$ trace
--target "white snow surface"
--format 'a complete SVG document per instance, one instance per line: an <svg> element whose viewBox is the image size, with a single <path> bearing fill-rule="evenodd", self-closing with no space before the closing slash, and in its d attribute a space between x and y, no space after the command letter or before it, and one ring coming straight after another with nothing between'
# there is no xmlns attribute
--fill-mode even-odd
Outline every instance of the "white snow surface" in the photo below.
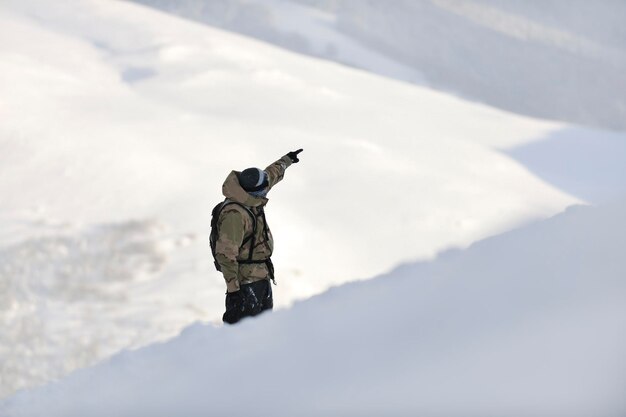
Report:
<svg viewBox="0 0 626 417"><path fill-rule="evenodd" d="M319 57L421 85L428 85L497 107L523 114L612 129L626 130L626 31L625 26L626 4L622 1L554 0L532 1L507 0L177 0L131 0L191 19L264 40L298 52Z"/></svg>
<svg viewBox="0 0 626 417"><path fill-rule="evenodd" d="M0 414L7 417L152 416L262 415L287 416L530 416L623 416L626 412L626 260L623 255L626 242L626 199L619 203L594 208L578 206L548 220L474 244L466 250L450 250L431 262L408 264L373 280L348 284L294 305L291 309L244 320L239 326L217 328L199 323L184 330L177 338L135 351L124 352L92 368L76 372L58 383L18 394L0 406Z"/></svg>
<svg viewBox="0 0 626 417"><path fill-rule="evenodd" d="M214 270L207 242L210 209L221 199L221 185L229 170L269 164L291 150L303 147L302 162L289 168L285 180L272 191L267 213L276 241L275 261L279 286L275 288L275 303L280 308L340 284L381 274L404 262L430 259L449 247L465 247L480 239L555 213L576 202L610 199L622 193L626 185L624 135L519 116L435 91L284 51L266 44L126 2L95 0L38 1L16 0L0 4L0 270L0 398L92 364L125 348L137 347L173 336L195 321L219 323L226 290L221 276ZM602 174L573 176L578 164L539 176L523 165L546 169L544 160L561 156L560 147L546 146L556 140L561 145L571 139L593 151L595 142L604 144L594 155L594 166L611 166L609 183ZM580 177L586 192L603 183L602 193L577 194Z"/></svg>

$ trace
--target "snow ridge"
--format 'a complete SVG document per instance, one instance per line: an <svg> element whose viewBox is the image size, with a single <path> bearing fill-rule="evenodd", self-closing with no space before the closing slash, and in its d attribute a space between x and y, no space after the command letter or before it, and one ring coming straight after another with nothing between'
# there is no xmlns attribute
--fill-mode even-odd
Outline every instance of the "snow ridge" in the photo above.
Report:
<svg viewBox="0 0 626 417"><path fill-rule="evenodd" d="M274 0L132 0L187 18L263 40L300 53L311 55L420 85L427 85L500 108L527 115L604 128L624 130L626 126L626 81L622 74L626 71L626 35L621 18L626 14L626 6L620 2L589 2L585 0L530 2L513 2L506 0L420 0L370 1Z"/></svg>
<svg viewBox="0 0 626 417"><path fill-rule="evenodd" d="M549 220L480 242L465 250L448 251L432 262L407 265L374 280L344 285L296 305L292 309L245 320L240 326L219 329L198 324L185 330L178 338L133 352L127 352L45 388L24 392L3 404L2 414L8 417L45 415L54 417L151 415L155 417L182 414L192 417L210 414L240 416L256 414L283 416L346 415L384 415L396 416L434 414L445 416L488 415L543 416L621 416L626 410L622 395L626 388L624 353L626 346L626 262L622 254L626 239L626 200L599 208L575 207ZM254 392L254 401L242 401L241 392Z"/></svg>

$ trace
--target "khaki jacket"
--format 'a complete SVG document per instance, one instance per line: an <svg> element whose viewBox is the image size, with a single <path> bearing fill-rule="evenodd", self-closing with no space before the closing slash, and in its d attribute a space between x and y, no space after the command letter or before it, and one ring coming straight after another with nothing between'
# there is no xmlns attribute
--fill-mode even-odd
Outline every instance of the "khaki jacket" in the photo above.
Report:
<svg viewBox="0 0 626 417"><path fill-rule="evenodd" d="M240 285L270 278L268 267L265 263L255 263L249 264L239 263L248 259L252 240L242 242L253 233L253 220L246 210L234 203L223 208L218 219L218 229L219 233L216 245L216 260L220 264L227 287L228 292L239 291ZM247 207L255 214L257 221L256 234L252 251L252 260L266 260L273 254L273 239L263 211L268 199L253 196L244 190L239 184L237 171L232 171L226 179L222 187L223 193L227 200L242 204ZM286 168L293 163L287 155L265 168L268 175L270 189L283 179Z"/></svg>

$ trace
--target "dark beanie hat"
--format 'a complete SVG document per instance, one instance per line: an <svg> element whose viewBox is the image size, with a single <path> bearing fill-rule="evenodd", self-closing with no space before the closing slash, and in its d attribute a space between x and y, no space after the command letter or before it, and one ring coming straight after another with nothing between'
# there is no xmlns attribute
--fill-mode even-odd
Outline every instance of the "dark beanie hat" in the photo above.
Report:
<svg viewBox="0 0 626 417"><path fill-rule="evenodd" d="M261 190L268 185L268 181L267 174L263 171L258 168L248 168L241 172L239 176L239 182L243 189L248 192L252 192Z"/></svg>

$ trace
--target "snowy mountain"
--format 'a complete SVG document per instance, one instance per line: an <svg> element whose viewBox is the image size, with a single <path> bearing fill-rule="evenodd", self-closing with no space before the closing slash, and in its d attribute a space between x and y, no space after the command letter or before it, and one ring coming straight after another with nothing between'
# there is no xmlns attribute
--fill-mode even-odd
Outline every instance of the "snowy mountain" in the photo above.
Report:
<svg viewBox="0 0 626 417"><path fill-rule="evenodd" d="M500 108L527 115L613 129L626 130L626 30L623 23L626 16L626 3L618 1L550 0L532 2L504 0L369 0L132 0L191 19L264 40L292 50L364 69L379 74L447 91Z"/></svg>
<svg viewBox="0 0 626 417"><path fill-rule="evenodd" d="M382 274L400 263L430 259L450 247L464 248L478 240L557 213L574 203L609 200L626 192L625 135L520 116L433 90L293 53L244 37L195 23L128 2L89 0L55 2L20 0L0 4L0 288L0 397L50 380L113 355L121 349L138 347L174 336L193 322L218 322L223 308L225 284L213 267L206 240L210 210L221 198L221 183L231 170L269 164L290 150L303 147L302 163L289 168L286 179L270 195L268 219L277 243L275 258L279 284L274 293L281 308L337 285Z"/></svg>
<svg viewBox="0 0 626 417"><path fill-rule="evenodd" d="M433 261L406 265L373 280L340 286L286 310L245 320L241 325L222 329L196 324L171 341L116 356L91 369L82 370L55 384L22 393L0 406L0 414L7 417L158 416L254 415L297 416L432 415L447 416L621 416L625 414L626 370L626 262L622 253L626 243L626 201L598 208L574 207L551 219L474 244L467 250L446 252Z"/></svg>

